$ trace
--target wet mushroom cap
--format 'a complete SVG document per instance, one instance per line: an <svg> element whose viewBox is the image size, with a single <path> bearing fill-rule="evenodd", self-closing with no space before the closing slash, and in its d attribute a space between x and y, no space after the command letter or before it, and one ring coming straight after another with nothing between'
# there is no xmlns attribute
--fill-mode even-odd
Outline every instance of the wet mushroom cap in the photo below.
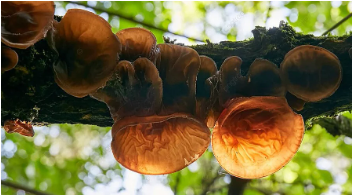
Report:
<svg viewBox="0 0 352 195"><path fill-rule="evenodd" d="M2 72L11 70L12 69L17 65L18 61L18 56L16 52L10 48L5 46L2 46L1 49L1 70Z"/></svg>
<svg viewBox="0 0 352 195"><path fill-rule="evenodd" d="M121 59L126 60L133 61L140 57L145 57L152 61L154 64L156 59L156 58L159 53L159 49L157 47L157 41L153 33L143 28L128 28L120 31L116 33L117 36L121 42L122 46Z"/></svg>
<svg viewBox="0 0 352 195"><path fill-rule="evenodd" d="M249 70L247 76L247 96L268 96L285 97L286 90L281 79L280 75L280 71L278 67L270 61L263 59L258 58L250 65Z"/></svg>
<svg viewBox="0 0 352 195"><path fill-rule="evenodd" d="M1 1L1 16L2 20L1 24L2 28L1 33L1 39L4 44L8 46L21 49L25 49L34 44L41 39L45 37L46 32L51 28L54 17L55 6L53 1Z"/></svg>
<svg viewBox="0 0 352 195"><path fill-rule="evenodd" d="M217 70L217 67L215 61L210 58L206 56L200 56L200 61L201 63L199 71L197 77L197 91L196 93L197 97L200 96L205 97L209 97L210 93L205 85L206 85L206 80L210 77L216 74Z"/></svg>
<svg viewBox="0 0 352 195"><path fill-rule="evenodd" d="M295 110L298 111L300 111L304 109L304 106L306 102L303 100L298 98L290 93L287 93L286 96L287 101L290 107Z"/></svg>
<svg viewBox="0 0 352 195"><path fill-rule="evenodd" d="M304 132L304 125L302 116L294 113L288 105L284 97L257 96L255 97L237 98L232 100L229 105L221 114L213 131L212 138L212 146L214 155L222 167L229 173L237 177L248 179L260 178L272 174L280 169L289 162L297 151L301 143Z"/></svg>
<svg viewBox="0 0 352 195"><path fill-rule="evenodd" d="M121 45L117 37L112 33L110 25L104 19L97 15L88 11L76 9L70 9L56 26L51 33L49 42L52 48L56 50L59 55L58 60L54 63L55 80L62 89L71 95L78 97L83 97L103 86L113 73L113 71L119 59L118 55L121 51Z"/></svg>
<svg viewBox="0 0 352 195"><path fill-rule="evenodd" d="M206 126L188 115L175 113L173 115L165 116L131 117L122 119L114 124L112 128L112 139L111 146L115 159L122 165L128 169L143 174L154 175L169 174L181 170L199 158L206 150L210 142L210 131Z"/></svg>
<svg viewBox="0 0 352 195"><path fill-rule="evenodd" d="M304 45L295 48L287 53L283 61L280 66L281 75L284 83L288 91L297 97L308 102L316 102L333 94L338 88L342 79L342 68L338 58L332 53L324 48L308 45Z"/></svg>

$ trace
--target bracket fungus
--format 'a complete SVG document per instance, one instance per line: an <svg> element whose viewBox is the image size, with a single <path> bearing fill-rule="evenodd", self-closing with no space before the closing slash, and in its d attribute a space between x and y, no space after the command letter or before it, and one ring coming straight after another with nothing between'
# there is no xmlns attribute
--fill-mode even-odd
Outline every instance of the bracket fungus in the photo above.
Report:
<svg viewBox="0 0 352 195"><path fill-rule="evenodd" d="M214 155L223 168L232 175L242 178L249 179L264 177L277 171L287 164L297 151L301 143L304 133L304 124L302 116L295 114L287 104L286 99L282 97L257 96L253 97L244 97L232 99L229 103L229 105L221 114L213 131L212 138L212 146Z"/></svg>
<svg viewBox="0 0 352 195"><path fill-rule="evenodd" d="M1 72L3 72L8 71L12 69L17 65L18 61L18 56L16 52L10 48L5 46L2 46L1 49Z"/></svg>
<svg viewBox="0 0 352 195"><path fill-rule="evenodd" d="M50 46L60 55L54 65L55 77L55 81L67 93L76 97L83 97L95 91L99 88L105 85L106 81L110 78L119 59L118 55L121 51L121 45L116 35L112 33L110 24L99 16L88 11L76 9L69 9L65 15L59 23L55 24L47 38Z"/></svg>
<svg viewBox="0 0 352 195"><path fill-rule="evenodd" d="M34 137L34 134L33 128L30 122L26 122L26 121L23 122L17 119L15 120L9 120L5 121L4 126L5 131L8 133L18 133L24 136Z"/></svg>
<svg viewBox="0 0 352 195"><path fill-rule="evenodd" d="M157 46L157 41L153 33L150 32L150 31L143 28L128 28L120 31L116 33L117 36L121 42L122 46L122 51L120 57L122 60L126 60L133 61L140 57L145 57L152 61L154 64L156 59L156 58L159 53L159 49Z"/></svg>
<svg viewBox="0 0 352 195"><path fill-rule="evenodd" d="M193 114L195 113L196 99L195 95L196 93L196 82L197 76L200 66L200 58L198 54L195 50L190 48L177 45L169 44L157 44L160 49L160 54L157 59L156 66L159 72L161 78L163 82L163 110L160 112L164 115L175 112L183 112Z"/></svg>
<svg viewBox="0 0 352 195"><path fill-rule="evenodd" d="M330 96L337 90L342 79L342 68L338 58L331 52L323 48L310 45L303 45L295 48L288 52L280 66L280 70L283 81L288 91L289 92L298 98L308 102L315 102Z"/></svg>
<svg viewBox="0 0 352 195"><path fill-rule="evenodd" d="M12 47L21 49L25 49L33 45L38 41L43 38L44 38L47 32L52 26L53 21L54 17L55 6L53 1L1 1L1 41L6 45Z"/></svg>

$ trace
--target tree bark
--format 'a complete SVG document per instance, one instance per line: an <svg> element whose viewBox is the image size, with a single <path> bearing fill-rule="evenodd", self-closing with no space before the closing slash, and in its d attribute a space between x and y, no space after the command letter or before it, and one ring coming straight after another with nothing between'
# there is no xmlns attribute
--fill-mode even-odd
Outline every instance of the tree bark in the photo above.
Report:
<svg viewBox="0 0 352 195"><path fill-rule="evenodd" d="M76 98L67 94L58 87L54 81L52 65L58 56L50 50L44 39L33 46L25 50L15 49L19 56L19 62L15 69L9 71L2 74L2 97L1 117L3 126L4 120L13 119L19 119L25 121L31 121L35 124L39 125L41 124L45 125L53 123L72 123L91 124L101 126L112 126L113 121L105 104L89 97L81 98ZM352 47L352 36L348 35L337 37L315 37L312 35L305 35L295 32L292 27L282 22L279 28L273 28L268 30L262 27L256 27L253 31L254 38L244 41L238 41L234 42L226 41L216 44L210 43L203 45L189 46L196 50L200 55L206 55L212 58L216 63L218 67L222 64L223 60L230 56L237 56L241 57L243 61L242 68L242 74L245 75L248 70L250 64L257 58L263 58L271 61L279 66L287 52L297 46L306 44L319 46L327 49L335 54L339 59L343 68L343 78L339 89L330 97L316 103L307 103L303 111L299 112L306 119L319 118L322 116L334 117L341 111L352 110L352 62L347 51ZM352 128L342 132L335 128L329 129L333 135L345 134L352 135Z"/></svg>

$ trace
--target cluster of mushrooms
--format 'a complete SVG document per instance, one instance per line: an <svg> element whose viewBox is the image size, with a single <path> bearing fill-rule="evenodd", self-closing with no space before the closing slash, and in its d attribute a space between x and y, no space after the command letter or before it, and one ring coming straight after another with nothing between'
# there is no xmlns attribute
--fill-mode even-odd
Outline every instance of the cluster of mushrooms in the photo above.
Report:
<svg viewBox="0 0 352 195"><path fill-rule="evenodd" d="M28 47L44 37L52 49L57 52L58 58L53 66L56 83L68 94L80 98L88 95L107 104L113 119L111 148L116 160L125 167L138 173L154 175L171 173L181 170L199 158L205 151L211 142L213 153L221 166L230 174L242 178L259 178L272 174L287 164L297 151L304 135L304 122L302 116L295 113L292 109L302 110L305 102L316 102L333 94L339 86L342 76L341 66L337 56L323 48L307 45L297 47L287 53L279 68L270 61L263 59L256 59L251 65L246 76L241 75L241 58L236 56L227 57L218 70L215 62L207 56L201 56L192 48L171 44L157 44L155 36L148 30L141 28L128 28L113 34L110 25L101 17L91 12L77 9L70 9L59 23L54 20L54 4L50 2L2 2L2 43L8 46L23 49ZM10 64L16 60L10 56L16 56L11 49L2 47L2 62L5 57ZM24 16L23 11L33 10ZM29 26L29 30L23 31L24 26ZM42 8L46 11L32 11Z"/></svg>

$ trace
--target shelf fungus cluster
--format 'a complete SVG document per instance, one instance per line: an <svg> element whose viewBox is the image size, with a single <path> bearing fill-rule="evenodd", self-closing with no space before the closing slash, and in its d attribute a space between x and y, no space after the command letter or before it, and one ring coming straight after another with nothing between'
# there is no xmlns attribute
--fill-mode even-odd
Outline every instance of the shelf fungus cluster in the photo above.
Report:
<svg viewBox="0 0 352 195"><path fill-rule="evenodd" d="M216 63L209 57L200 55L192 48L171 44L158 44L154 35L148 30L141 28L128 28L113 34L110 25L99 16L87 11L75 9L69 10L60 22L53 21L51 9L44 11L30 12L26 15L20 14L19 19L28 19L27 15L35 20L41 18L33 13L44 14L46 21L38 21L36 26L28 23L30 35L15 40L10 33L29 34L23 29L14 30L15 25L11 25L6 22L1 26L7 30L2 33L2 42L8 46L22 49L31 45L49 31L46 39L50 47L58 54L58 58L53 65L55 82L67 93L76 97L90 96L107 104L113 119L111 148L116 160L125 167L138 173L155 175L172 173L182 169L199 158L211 144L214 155L222 167L232 175L242 178L259 178L272 174L287 164L297 151L304 135L304 124L302 116L292 110L302 110L305 102L316 102L333 94L338 88L342 78L342 72L340 62L336 56L323 48L307 45L297 47L287 53L280 67L265 59L256 59L250 66L246 75L241 74L242 59L237 56L227 57L218 70ZM15 10L27 10L19 8L21 4L8 3L9 17L15 16ZM9 48L3 49L6 54L6 61L11 67L16 61L9 57L16 56ZM42 7L39 2L32 7Z"/></svg>

